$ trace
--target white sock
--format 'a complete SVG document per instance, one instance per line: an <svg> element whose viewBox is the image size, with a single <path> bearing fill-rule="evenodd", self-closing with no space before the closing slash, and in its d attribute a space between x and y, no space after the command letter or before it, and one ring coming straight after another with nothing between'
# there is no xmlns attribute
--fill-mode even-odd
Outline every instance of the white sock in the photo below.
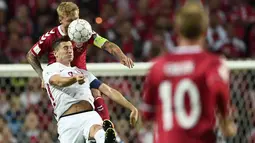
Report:
<svg viewBox="0 0 255 143"><path fill-rule="evenodd" d="M98 130L95 134L94 137L96 141L96 143L104 143L105 141L105 131L102 129Z"/></svg>

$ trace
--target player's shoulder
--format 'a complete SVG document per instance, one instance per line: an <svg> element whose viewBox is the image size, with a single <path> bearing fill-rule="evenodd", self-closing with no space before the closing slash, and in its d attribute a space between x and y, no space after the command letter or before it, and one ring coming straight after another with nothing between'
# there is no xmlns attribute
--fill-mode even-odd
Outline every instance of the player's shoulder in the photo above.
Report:
<svg viewBox="0 0 255 143"><path fill-rule="evenodd" d="M61 65L57 62L50 64L45 67L43 71L52 71L58 69Z"/></svg>
<svg viewBox="0 0 255 143"><path fill-rule="evenodd" d="M204 54L206 54L208 58L210 58L212 60L219 60L224 59L224 57L219 55L215 53L205 51Z"/></svg>
<svg viewBox="0 0 255 143"><path fill-rule="evenodd" d="M156 71L154 70L158 71L158 70L163 68L163 67L167 61L168 54L163 54L165 55L162 55L158 57L154 58L151 60L150 61L152 64L150 70L151 71Z"/></svg>
<svg viewBox="0 0 255 143"><path fill-rule="evenodd" d="M46 41L51 41L57 37L59 37L60 33L59 35L59 26L57 26L53 28L42 35L39 40L39 44L42 44Z"/></svg>
<svg viewBox="0 0 255 143"><path fill-rule="evenodd" d="M226 58L225 57L214 53L207 52L203 53L207 55L206 56L210 63L213 63L209 65L214 65L225 64L226 62Z"/></svg>
<svg viewBox="0 0 255 143"><path fill-rule="evenodd" d="M94 76L92 73L86 70L82 69L79 68L80 71L84 74L88 76ZM77 67L76 66L76 68L77 68Z"/></svg>

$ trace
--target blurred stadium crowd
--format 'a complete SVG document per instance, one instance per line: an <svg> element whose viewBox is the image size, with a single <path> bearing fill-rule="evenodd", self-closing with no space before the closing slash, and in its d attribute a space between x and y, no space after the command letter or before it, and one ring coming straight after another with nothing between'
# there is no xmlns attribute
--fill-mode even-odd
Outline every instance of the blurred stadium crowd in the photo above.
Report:
<svg viewBox="0 0 255 143"><path fill-rule="evenodd" d="M177 35L174 33L173 26L174 15L177 8L183 4L185 0L71 0L77 3L80 9L80 17L89 21L96 32L120 46L124 52L133 58L135 62L146 62L163 53L173 51L177 40ZM46 143L57 142L57 127L52 115L52 108L45 91L40 90L40 80L36 78L22 79L24 78L0 78L0 143L16 142L33 143L39 142ZM56 12L56 7L61 0L0 0L0 63L26 63L25 55L42 34L59 24ZM231 59L247 58L251 58L255 57L255 4L253 0L204 0L203 3L208 8L210 19L210 26L207 33L207 49L214 52L222 54ZM149 131L151 127L146 125L138 132L134 129L130 129L127 119L128 115L124 109L118 108L112 102L108 101L112 118L122 139L130 143L136 143L140 142L149 143L152 137ZM139 104L141 86L143 82L143 77L131 77L107 78L99 78L122 92L130 100L137 105ZM96 48L89 48L88 58L88 62L114 62L115 60L103 51Z"/></svg>
<svg viewBox="0 0 255 143"><path fill-rule="evenodd" d="M141 61L147 61L156 56L167 51L171 52L176 44L177 39L173 29L173 22L176 9L186 0L74 0L80 8L80 17L89 21L92 25L94 30L101 35L118 44L123 50L127 54L133 57L136 62ZM0 0L0 33L1 63L26 63L25 54L33 44L37 41L40 36L55 26L59 24L56 12L56 7L60 0ZM253 24L255 21L255 16L254 1L250 0L203 0L204 3L208 8L210 15L210 27L207 33L208 49L212 51L221 53L225 55L229 58L246 58L255 56L255 27ZM88 62L110 62L114 60L92 47L88 56Z"/></svg>

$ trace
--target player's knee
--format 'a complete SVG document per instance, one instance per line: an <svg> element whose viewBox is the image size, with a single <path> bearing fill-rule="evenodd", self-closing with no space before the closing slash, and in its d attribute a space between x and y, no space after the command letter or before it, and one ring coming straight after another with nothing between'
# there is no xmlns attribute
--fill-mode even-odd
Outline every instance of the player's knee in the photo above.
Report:
<svg viewBox="0 0 255 143"><path fill-rule="evenodd" d="M90 133L89 134L90 138L94 137L97 132L98 131L103 128L102 127L102 126L98 124L93 125L90 129Z"/></svg>
<svg viewBox="0 0 255 143"><path fill-rule="evenodd" d="M102 96L100 91L97 89L91 89L92 94L95 99L98 97L101 97Z"/></svg>

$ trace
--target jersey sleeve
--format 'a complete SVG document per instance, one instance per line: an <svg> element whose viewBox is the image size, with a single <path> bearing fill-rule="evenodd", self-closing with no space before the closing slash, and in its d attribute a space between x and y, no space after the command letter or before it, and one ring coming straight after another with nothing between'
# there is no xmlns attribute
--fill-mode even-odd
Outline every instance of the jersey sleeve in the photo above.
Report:
<svg viewBox="0 0 255 143"><path fill-rule="evenodd" d="M217 109L223 116L227 116L229 114L230 98L229 79L229 70L225 64L224 61L220 60L218 60L208 72L207 75L207 84L209 88L209 89L215 96L216 97Z"/></svg>
<svg viewBox="0 0 255 143"><path fill-rule="evenodd" d="M45 83L49 84L49 81L52 76L58 74L60 74L60 70L56 64L52 64L48 66L43 70L43 79Z"/></svg>
<svg viewBox="0 0 255 143"><path fill-rule="evenodd" d="M35 56L41 56L45 54L52 45L51 46L52 41L51 43L52 39L52 35L55 33L54 30L52 30L46 33L42 36L40 37L38 42L35 44L33 46L30 50L33 54Z"/></svg>
<svg viewBox="0 0 255 143"><path fill-rule="evenodd" d="M144 84L144 88L142 92L143 94L143 102L140 108L142 113L143 119L146 120L153 120L153 119L155 116L156 100L157 92L156 88L157 88L154 82L155 82L153 78L154 78L155 71L154 70L150 70L146 77L145 83Z"/></svg>
<svg viewBox="0 0 255 143"><path fill-rule="evenodd" d="M91 88L93 88L98 89L102 83L101 81L96 78L93 74L87 71L86 71L88 75L88 77L87 77L89 81L90 87Z"/></svg>
<svg viewBox="0 0 255 143"><path fill-rule="evenodd" d="M89 41L89 44L92 44L99 48L103 48L102 47L106 41L109 41L107 39L101 36L95 32L93 30L93 34Z"/></svg>

